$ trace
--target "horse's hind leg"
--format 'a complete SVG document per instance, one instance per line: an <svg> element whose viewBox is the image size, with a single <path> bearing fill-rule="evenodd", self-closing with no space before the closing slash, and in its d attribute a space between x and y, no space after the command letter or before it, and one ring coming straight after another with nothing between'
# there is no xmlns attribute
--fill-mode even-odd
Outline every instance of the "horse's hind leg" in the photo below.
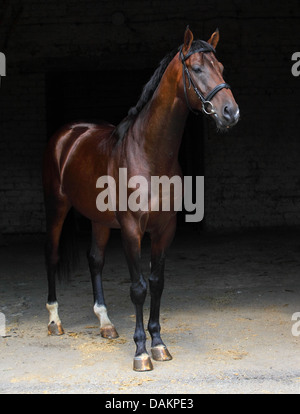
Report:
<svg viewBox="0 0 300 414"><path fill-rule="evenodd" d="M107 310L104 298L102 282L102 272L104 264L105 254L105 250L110 234L110 229L93 222L92 241L91 248L88 253L88 259L92 282L94 298L94 311L100 322L100 332L101 336L110 339L118 337L118 333L108 317Z"/></svg>
<svg viewBox="0 0 300 414"><path fill-rule="evenodd" d="M131 220L133 221L123 222L122 231L123 244L131 278L130 296L135 307L136 319L136 324L134 336L134 340L136 345L136 350L133 362L133 369L136 371L149 371L153 369L152 363L146 349L146 337L143 318L143 308L147 291L147 285L142 273L141 264L141 242L142 236L140 227L138 222Z"/></svg>
<svg viewBox="0 0 300 414"><path fill-rule="evenodd" d="M57 270L57 266L59 261L59 255L58 251L59 247L59 242L64 221L70 208L69 204L64 200L60 200L51 208L46 201L46 210L47 232L45 252L48 284L48 298L46 306L49 313L48 335L56 334L60 335L65 334L58 313L58 304L56 296L56 285L55 278Z"/></svg>

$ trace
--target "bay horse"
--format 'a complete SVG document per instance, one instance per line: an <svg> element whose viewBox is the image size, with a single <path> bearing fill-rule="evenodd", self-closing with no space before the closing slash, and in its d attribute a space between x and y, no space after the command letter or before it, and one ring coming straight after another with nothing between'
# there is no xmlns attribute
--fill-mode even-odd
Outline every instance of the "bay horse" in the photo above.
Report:
<svg viewBox="0 0 300 414"><path fill-rule="evenodd" d="M96 206L96 198L100 191L96 187L97 178L105 175L113 177L118 185L119 168L127 168L128 178L138 175L143 176L150 182L151 176L183 176L177 159L186 120L190 110L204 113L214 120L219 130L227 130L239 121L239 109L229 86L223 79L223 65L217 60L215 51L219 40L219 30L215 31L208 41L195 40L192 31L187 26L183 45L166 56L144 88L137 105L129 110L127 117L116 127L107 123L98 124L79 122L63 126L48 142L43 162L43 182L46 218L46 247L45 251L48 283L48 300L46 306L49 312L48 334L64 333L58 310L55 282L58 266L67 258L59 253L63 224L72 207L92 222L92 241L88 256L94 299L94 311L100 322L100 332L103 338L117 338L118 334L108 315L102 287L102 275L105 251L111 229L116 228L120 229L131 280L130 295L135 308L136 322L134 337L136 349L132 368L137 371L153 370L152 361L146 349L146 338L143 319L143 307L148 287L141 270L141 241L146 231L151 235L151 274L149 278L151 301L148 328L152 340L151 345L152 359L164 362L173 358L161 338L159 318L161 297L164 285L164 269L166 252L174 237L176 226L176 212L171 206L170 211L124 211L118 208L118 200L116 211L99 211Z"/></svg>

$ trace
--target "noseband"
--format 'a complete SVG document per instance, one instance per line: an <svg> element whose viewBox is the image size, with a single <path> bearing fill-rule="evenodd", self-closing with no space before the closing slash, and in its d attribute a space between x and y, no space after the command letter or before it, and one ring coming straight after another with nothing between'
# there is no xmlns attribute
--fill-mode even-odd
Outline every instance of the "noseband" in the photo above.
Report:
<svg viewBox="0 0 300 414"><path fill-rule="evenodd" d="M223 89L231 89L230 85L226 83L222 83L218 85L205 97L199 90L195 84L186 64L186 60L192 55L196 53L207 53L211 52L216 53L213 47L207 43L202 47L196 50L190 51L185 55L183 55L182 46L180 49L179 56L183 66L183 78L184 92L188 108L193 113L198 115L198 112L194 111L191 106L187 95L186 82L186 76L189 84L189 90L191 86L192 86L197 96L202 102L202 109L204 113L208 115L212 115L216 113L213 105L211 101L216 94Z"/></svg>

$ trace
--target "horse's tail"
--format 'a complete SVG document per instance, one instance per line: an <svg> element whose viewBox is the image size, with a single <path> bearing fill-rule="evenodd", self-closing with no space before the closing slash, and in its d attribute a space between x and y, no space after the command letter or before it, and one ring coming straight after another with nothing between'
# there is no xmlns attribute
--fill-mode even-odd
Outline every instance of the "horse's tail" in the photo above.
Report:
<svg viewBox="0 0 300 414"><path fill-rule="evenodd" d="M59 245L59 259L57 267L57 273L59 281L69 281L71 273L75 271L79 264L79 255L78 240L76 228L75 212L72 207L67 215L62 228Z"/></svg>

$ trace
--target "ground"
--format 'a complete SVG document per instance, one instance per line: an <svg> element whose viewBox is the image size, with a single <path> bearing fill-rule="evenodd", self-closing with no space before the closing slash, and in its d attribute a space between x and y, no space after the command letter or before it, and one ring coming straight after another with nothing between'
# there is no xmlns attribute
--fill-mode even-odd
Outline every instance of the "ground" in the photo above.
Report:
<svg viewBox="0 0 300 414"><path fill-rule="evenodd" d="M170 251L166 265L166 280L161 312L162 336L174 359L168 362L154 362L154 371L141 373L132 371L134 349L133 336L135 321L129 294L129 277L118 233L114 234L108 248L104 279L104 285L109 315L120 335L118 339L108 340L100 337L98 321L93 313L91 282L85 257L85 241L81 243L81 264L68 285L58 287L59 310L65 331L63 336L51 337L47 335L48 314L46 308L47 286L44 265L42 237L18 239L5 237L7 245L0 247L0 310L6 317L6 337L0 337L0 393L100 393L104 394L181 393L185 394L214 393L300 393L300 336L295 336L300 330L292 320L292 315L300 310L300 238L298 232L276 230L232 235L210 235L179 231ZM145 276L149 273L149 242L145 240L143 253ZM149 297L145 305L145 322L149 313Z"/></svg>

